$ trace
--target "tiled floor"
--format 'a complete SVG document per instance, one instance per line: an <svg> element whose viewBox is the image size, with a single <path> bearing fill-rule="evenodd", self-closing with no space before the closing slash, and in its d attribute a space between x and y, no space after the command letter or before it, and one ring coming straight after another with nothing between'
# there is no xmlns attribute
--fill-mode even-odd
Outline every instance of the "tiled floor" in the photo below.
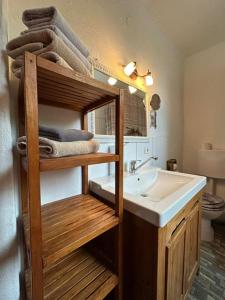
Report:
<svg viewBox="0 0 225 300"><path fill-rule="evenodd" d="M202 242L201 246L200 261L200 274L196 278L193 285L189 295L187 298L189 300L225 300L225 226L217 226L215 232L215 238L214 242L210 243L206 242Z"/></svg>

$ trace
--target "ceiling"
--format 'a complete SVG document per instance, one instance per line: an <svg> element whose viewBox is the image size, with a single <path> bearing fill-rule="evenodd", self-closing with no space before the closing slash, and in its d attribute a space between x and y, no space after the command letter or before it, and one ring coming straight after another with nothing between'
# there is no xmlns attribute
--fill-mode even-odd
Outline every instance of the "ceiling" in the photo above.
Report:
<svg viewBox="0 0 225 300"><path fill-rule="evenodd" d="M225 0L146 0L145 3L147 5L151 15L158 24L163 32L182 50L185 56L190 55L214 45L223 41L225 41Z"/></svg>

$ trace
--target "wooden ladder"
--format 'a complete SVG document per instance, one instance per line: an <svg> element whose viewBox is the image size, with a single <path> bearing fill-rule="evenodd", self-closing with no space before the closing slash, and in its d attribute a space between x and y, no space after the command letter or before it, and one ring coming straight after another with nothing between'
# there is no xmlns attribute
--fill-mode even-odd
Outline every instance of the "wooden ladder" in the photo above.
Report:
<svg viewBox="0 0 225 300"><path fill-rule="evenodd" d="M30 53L25 53L25 59L24 76L21 82L23 89L19 104L20 135L27 135L27 158L21 158L21 196L26 255L25 268L26 290L27 298L32 300L53 299L102 299L116 287L117 299L122 299L122 232L123 210L123 114L124 90L120 90L36 56ZM107 104L115 100L116 113L115 154L105 153L99 153L58 158L42 159L39 155L39 124L38 103L74 110L81 113L81 125L83 129L88 129L88 112ZM40 172L78 167L82 166L82 194L68 198L41 205L40 180ZM115 162L115 207L111 208L89 193L88 181L88 165ZM116 262L112 271L107 264L97 257L84 245L95 238L114 227L116 235Z"/></svg>

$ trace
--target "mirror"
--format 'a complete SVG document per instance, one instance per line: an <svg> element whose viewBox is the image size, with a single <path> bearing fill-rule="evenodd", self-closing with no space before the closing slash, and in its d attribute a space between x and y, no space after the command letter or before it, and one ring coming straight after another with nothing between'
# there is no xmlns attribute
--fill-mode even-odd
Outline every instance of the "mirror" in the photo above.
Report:
<svg viewBox="0 0 225 300"><path fill-rule="evenodd" d="M128 84L117 79L115 86L119 88L127 90L125 101L124 112L124 135L126 136L147 137L147 118L145 102L146 98L146 94L142 91L138 89L135 93L131 94L128 90ZM95 134L100 135L115 135L115 103L111 103L94 111L94 120ZM94 71L94 78L108 84L109 75L106 74L96 69Z"/></svg>
<svg viewBox="0 0 225 300"><path fill-rule="evenodd" d="M151 122L150 126L156 128L157 128L157 110L161 109L160 108L161 100L158 94L153 94L150 102L150 105L152 109L150 112L150 116Z"/></svg>

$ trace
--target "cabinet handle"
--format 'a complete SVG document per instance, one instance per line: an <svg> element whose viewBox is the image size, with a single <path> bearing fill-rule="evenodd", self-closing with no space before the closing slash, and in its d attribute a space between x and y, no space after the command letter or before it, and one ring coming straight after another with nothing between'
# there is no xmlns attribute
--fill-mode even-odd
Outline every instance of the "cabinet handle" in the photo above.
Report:
<svg viewBox="0 0 225 300"><path fill-rule="evenodd" d="M181 234L182 234L185 229L186 225L185 227L186 223L186 219L184 217L176 227L172 233L171 235L171 239L168 245L168 247L170 247L171 243L175 243L177 239L180 235Z"/></svg>
<svg viewBox="0 0 225 300"><path fill-rule="evenodd" d="M191 209L191 211L195 209L195 208L199 203L200 202L198 198L197 200L194 204Z"/></svg>

